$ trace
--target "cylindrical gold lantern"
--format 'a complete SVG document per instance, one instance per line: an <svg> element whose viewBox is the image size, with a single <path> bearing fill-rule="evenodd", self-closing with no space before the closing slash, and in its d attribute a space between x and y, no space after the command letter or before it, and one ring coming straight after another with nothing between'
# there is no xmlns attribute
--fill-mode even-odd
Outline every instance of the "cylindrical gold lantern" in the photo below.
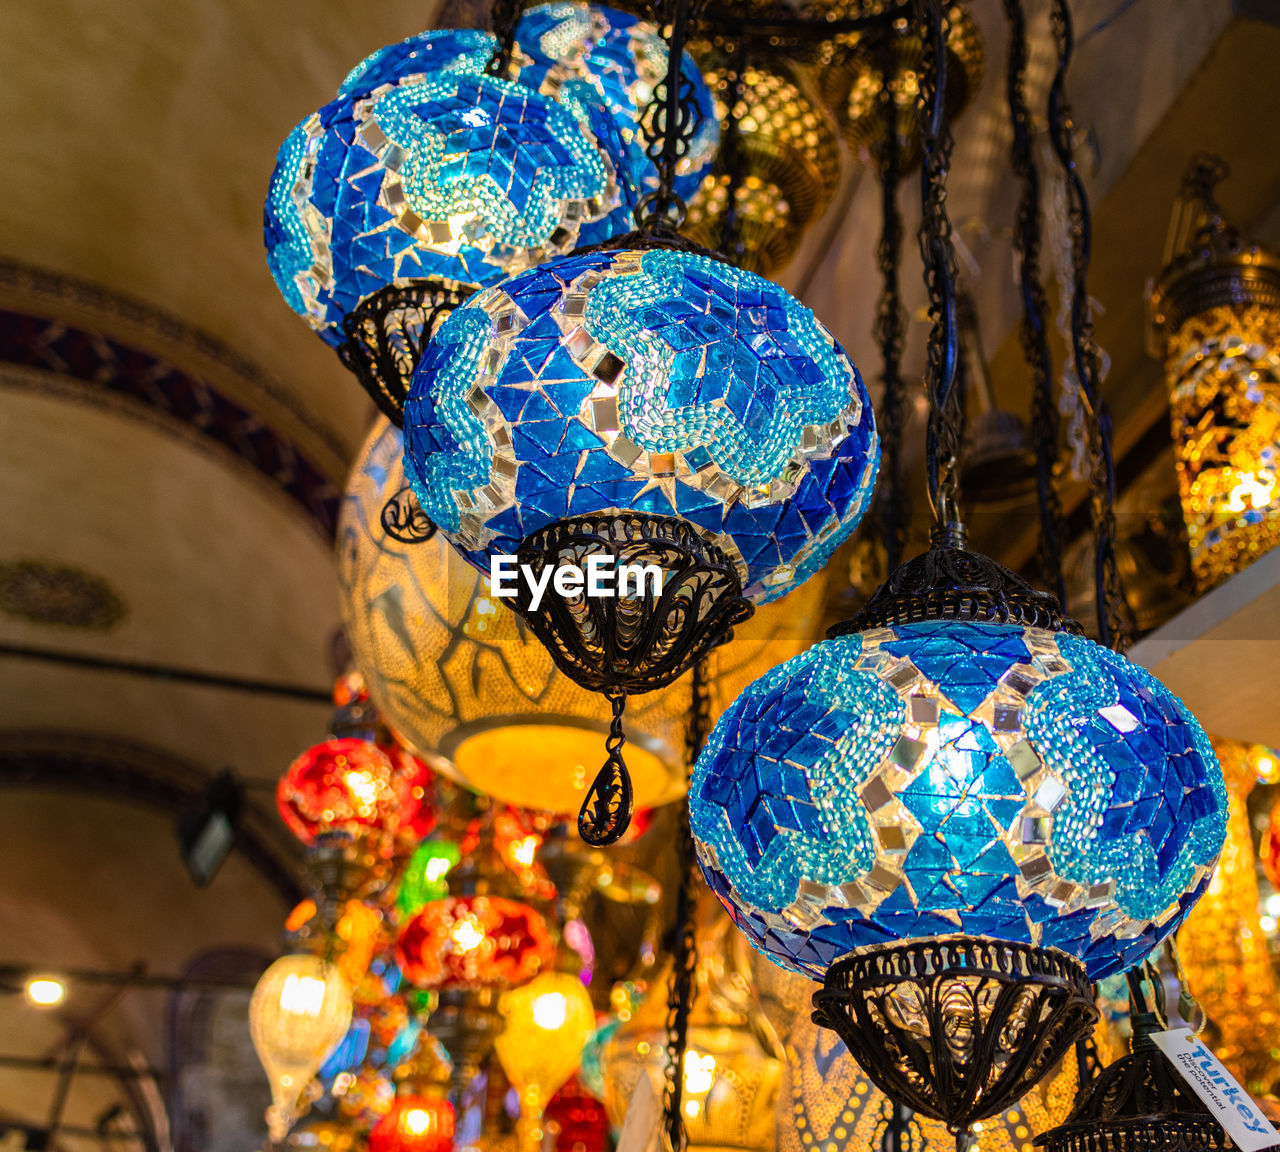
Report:
<svg viewBox="0 0 1280 1152"><path fill-rule="evenodd" d="M558 671L544 647L513 611L488 593L488 581L457 556L441 535L419 544L403 544L386 533L380 516L386 501L404 488L401 433L380 418L363 447L348 484L340 519L337 549L343 616L354 659L383 718L405 744L459 783L512 804L554 812L576 812L603 758L610 709L601 696L580 688ZM796 654L815 637L825 579L821 573L787 597L758 611L710 659L710 678L717 711L768 668ZM684 789L684 731L691 699L688 676L666 689L628 700L626 756L639 808L676 799Z"/></svg>
<svg viewBox="0 0 1280 1152"><path fill-rule="evenodd" d="M823 212L839 183L840 161L835 128L826 110L806 93L804 74L783 62L771 60L767 67L751 65L743 68L741 97L732 109L737 128L729 126L730 75L723 67L705 74L716 97L717 115L725 126L724 137L737 130L736 141L723 142L720 160L688 207L687 233L699 243L716 249L721 242L731 180L726 167L730 153L737 152L733 164L742 176L736 191L737 231L742 250L734 255L735 264L766 276L785 265L798 249L806 227Z"/></svg>
<svg viewBox="0 0 1280 1152"><path fill-rule="evenodd" d="M1162 339L1180 491L1195 577L1201 591L1207 590L1280 543L1280 342L1280 255L1244 242L1226 222L1212 192L1227 168L1213 157L1198 157L1187 175L1175 214L1170 248L1178 252L1163 270L1152 300L1152 324ZM1178 233L1191 233L1184 248Z"/></svg>
<svg viewBox="0 0 1280 1152"><path fill-rule="evenodd" d="M903 17L887 28L846 38L846 45L819 74L822 98L832 107L851 147L858 152L867 151L880 164L887 129L880 99L884 58L892 62L890 84L893 100L893 126L898 142L900 175L905 175L920 164L924 149L916 111L920 77L926 55L921 34ZM969 105L980 86L985 68L985 51L978 26L963 4L953 3L947 8L948 30L945 101L948 118L952 123Z"/></svg>
<svg viewBox="0 0 1280 1152"><path fill-rule="evenodd" d="M758 953L752 959L752 976L766 1014L783 1040L786 1055L776 1116L776 1152L853 1152L886 1146L881 1138L891 1115L891 1103L863 1074L835 1033L811 1022L812 994L820 985L778 967ZM973 1152L1034 1152L1032 1138L1067 1117L1078 1080L1073 1060L1068 1060L1062 1073L1033 1090L1017 1106L975 1125ZM915 1115L909 1120L910 1147L931 1152L951 1152L957 1143L942 1122Z"/></svg>
<svg viewBox="0 0 1280 1152"><path fill-rule="evenodd" d="M690 1152L729 1152L733 1150L772 1152L774 1143L774 1115L782 1069L780 1052L769 1050L773 1032L749 993L747 946L718 906L705 902L700 910L694 998L683 1070L683 1111ZM666 1063L667 980L664 975L652 982L647 997L608 1042L603 1059L606 1107L613 1125L620 1126L640 1076L647 1075L660 1099Z"/></svg>
<svg viewBox="0 0 1280 1152"><path fill-rule="evenodd" d="M1280 1086L1280 1054L1276 1049L1280 1026L1280 990L1260 920L1257 860L1247 806L1248 796L1257 782L1257 759L1271 754L1266 748L1213 737L1212 743L1221 763L1229 792L1227 839L1208 888L1177 935L1178 947L1190 992L1198 999L1207 1014L1216 1053L1252 1094L1275 1094Z"/></svg>

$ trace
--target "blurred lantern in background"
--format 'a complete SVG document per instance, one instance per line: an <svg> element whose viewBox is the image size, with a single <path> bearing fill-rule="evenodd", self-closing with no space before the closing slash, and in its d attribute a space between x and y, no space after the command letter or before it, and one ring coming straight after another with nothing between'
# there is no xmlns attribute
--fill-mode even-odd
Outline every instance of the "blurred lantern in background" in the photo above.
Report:
<svg viewBox="0 0 1280 1152"><path fill-rule="evenodd" d="M297 1114L299 1096L324 1061L345 1035L352 1019L352 994L337 968L312 955L290 955L273 962L256 984L248 1011L252 1041L271 1084L273 1103L267 1114L269 1131L274 1142L283 1140Z"/></svg>
<svg viewBox="0 0 1280 1152"><path fill-rule="evenodd" d="M435 989L514 986L528 981L549 963L555 951L543 917L530 906L503 897L478 895L467 897L449 897L426 904L401 927L397 948L397 960L406 980L418 987Z"/></svg>
<svg viewBox="0 0 1280 1152"><path fill-rule="evenodd" d="M1194 574L1203 593L1280 543L1280 292L1280 255L1244 241L1225 220L1213 191L1228 169L1217 157L1200 155L1188 170L1174 214L1164 268L1151 303L1153 324L1162 347L1170 399L1174 447Z"/></svg>
<svg viewBox="0 0 1280 1152"><path fill-rule="evenodd" d="M494 1044L499 1062L520 1099L519 1138L524 1152L536 1152L544 1138L543 1112L552 1095L568 1081L580 1064L583 1047L595 1026L595 1015L589 995L577 975L560 972L544 972L523 986L504 993L499 1007L507 1025Z"/></svg>
<svg viewBox="0 0 1280 1152"><path fill-rule="evenodd" d="M1269 748L1214 737L1213 743L1226 777L1229 809L1226 844L1207 890L1179 932L1177 941L1188 990L1200 1003L1210 1022L1206 1040L1247 1090L1255 1095L1274 1094L1280 1085L1280 1056L1275 1041L1280 1021L1280 989L1261 918L1253 836L1248 811L1248 798L1259 779L1259 770L1270 772L1275 757Z"/></svg>
<svg viewBox="0 0 1280 1152"><path fill-rule="evenodd" d="M397 1086L395 1100L370 1133L368 1152L449 1152L454 1147L455 1109L448 1099L449 1068L436 1040L424 1031L419 1033L417 1046L411 1057L397 1068L394 1077Z"/></svg>
<svg viewBox="0 0 1280 1152"><path fill-rule="evenodd" d="M554 1140L555 1152L607 1152L610 1141L610 1128L608 1115L603 1103L584 1089L579 1077L575 1075L557 1091L548 1103L543 1114L544 1121Z"/></svg>
<svg viewBox="0 0 1280 1152"><path fill-rule="evenodd" d="M401 877L396 902L399 913L404 917L410 917L430 901L440 899L448 895L447 877L450 870L459 863L460 855L459 846L450 841L430 839L422 841L411 857Z"/></svg>

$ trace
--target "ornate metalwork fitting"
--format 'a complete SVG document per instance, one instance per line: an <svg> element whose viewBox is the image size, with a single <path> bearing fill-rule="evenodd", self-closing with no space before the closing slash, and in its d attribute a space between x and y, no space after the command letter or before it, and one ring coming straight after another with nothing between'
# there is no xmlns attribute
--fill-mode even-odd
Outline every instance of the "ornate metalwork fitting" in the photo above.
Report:
<svg viewBox="0 0 1280 1152"><path fill-rule="evenodd" d="M514 604L549 650L559 668L582 687L607 694L640 694L667 686L714 648L732 638L732 627L750 617L754 608L741 594L741 581L733 561L721 549L686 522L675 518L622 512L560 520L530 535L518 549L518 563L528 565L537 580L545 567L576 566L585 570L590 556L603 554L612 558L615 571L623 565L656 568L661 574L661 589L655 593L652 580L643 580L626 595L592 596L581 591L561 596L551 583L535 611L527 583L522 581Z"/></svg>
<svg viewBox="0 0 1280 1152"><path fill-rule="evenodd" d="M836 1031L868 1077L891 1098L958 1131L1009 1108L1047 1074L1094 1025L1098 1015L1083 965L1061 952L1001 941L957 935L876 947L838 962L829 969L823 988L813 994L813 1022Z"/></svg>
<svg viewBox="0 0 1280 1152"><path fill-rule="evenodd" d="M935 530L930 549L899 566L851 619L833 625L827 632L829 638L863 632L870 629L931 620L958 620L1011 624L1082 634L1082 625L1064 614L1055 595L1036 589L1011 570L988 556L967 550L965 530L958 524Z"/></svg>
<svg viewBox="0 0 1280 1152"><path fill-rule="evenodd" d="M1280 254L1244 240L1224 216L1214 194L1217 184L1229 174L1228 166L1214 155L1198 154L1185 175L1180 199L1195 213L1194 230L1185 249L1175 254L1163 271L1153 293L1151 303L1152 322L1157 332L1175 333L1189 318L1219 306L1280 308Z"/></svg>
<svg viewBox="0 0 1280 1152"><path fill-rule="evenodd" d="M339 359L356 377L383 414L397 427L403 427L403 409L414 371L426 344L442 321L473 293L470 287L427 281L416 281L405 285L388 285L369 296L347 315L344 321L346 342L338 348Z"/></svg>
<svg viewBox="0 0 1280 1152"><path fill-rule="evenodd" d="M1034 1139L1034 1143L1050 1152L1218 1152L1232 1146L1222 1127L1194 1094L1189 1091L1167 1058L1155 1047L1149 1035L1160 1026L1151 1013L1133 1013L1133 1051L1100 1072L1085 1088L1065 1122Z"/></svg>
<svg viewBox="0 0 1280 1152"><path fill-rule="evenodd" d="M386 534L400 543L409 544L425 543L435 535L437 527L426 515L411 487L405 486L398 491L384 504L381 514L381 524Z"/></svg>

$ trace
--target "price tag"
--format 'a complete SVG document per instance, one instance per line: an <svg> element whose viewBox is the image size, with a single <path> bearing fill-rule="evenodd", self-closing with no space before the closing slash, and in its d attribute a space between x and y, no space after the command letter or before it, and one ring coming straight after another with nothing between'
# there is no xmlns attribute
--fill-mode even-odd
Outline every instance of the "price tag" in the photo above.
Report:
<svg viewBox="0 0 1280 1152"><path fill-rule="evenodd" d="M617 1152L657 1152L661 1108L658 1096L647 1073L642 1072L629 1100L617 1146Z"/></svg>
<svg viewBox="0 0 1280 1152"><path fill-rule="evenodd" d="M1189 1029L1177 1029L1153 1034L1151 1039L1170 1060L1188 1086L1222 1125L1241 1152L1257 1152L1280 1144L1280 1132L1268 1121L1259 1108L1217 1058Z"/></svg>

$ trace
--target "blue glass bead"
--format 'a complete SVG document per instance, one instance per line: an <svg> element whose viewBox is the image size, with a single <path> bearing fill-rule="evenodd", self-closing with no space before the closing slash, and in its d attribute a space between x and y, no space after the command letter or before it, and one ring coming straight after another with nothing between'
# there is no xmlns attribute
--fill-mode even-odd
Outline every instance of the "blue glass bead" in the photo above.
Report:
<svg viewBox="0 0 1280 1152"><path fill-rule="evenodd" d="M681 517L713 537L738 567L746 594L758 603L774 599L816 571L857 525L870 499L880 453L869 398L853 364L811 312L772 283L712 259L679 251L613 252L558 259L474 296L443 323L418 364L405 412L406 471L428 516L475 566L487 572L492 553L514 554L524 536L564 516L626 510ZM746 289L769 308L736 309L733 302ZM708 366L722 349L730 369L714 380ZM678 362L691 379L673 395L672 366ZM548 504L543 490L549 477L560 485L559 500ZM722 398L737 389L745 398L738 414ZM826 496L838 478L845 494L838 507ZM792 353L773 355L784 336ZM807 365L809 374L781 371Z"/></svg>
<svg viewBox="0 0 1280 1152"><path fill-rule="evenodd" d="M1012 625L928 621L824 641L751 685L722 715L696 767L690 791L691 823L704 876L754 944L785 966L819 980L832 960L871 944L952 933L980 935L1062 950L1082 960L1092 980L1132 968L1178 926L1205 887L1225 837L1227 803L1222 774L1206 735L1182 704L1144 670L1086 639Z"/></svg>

